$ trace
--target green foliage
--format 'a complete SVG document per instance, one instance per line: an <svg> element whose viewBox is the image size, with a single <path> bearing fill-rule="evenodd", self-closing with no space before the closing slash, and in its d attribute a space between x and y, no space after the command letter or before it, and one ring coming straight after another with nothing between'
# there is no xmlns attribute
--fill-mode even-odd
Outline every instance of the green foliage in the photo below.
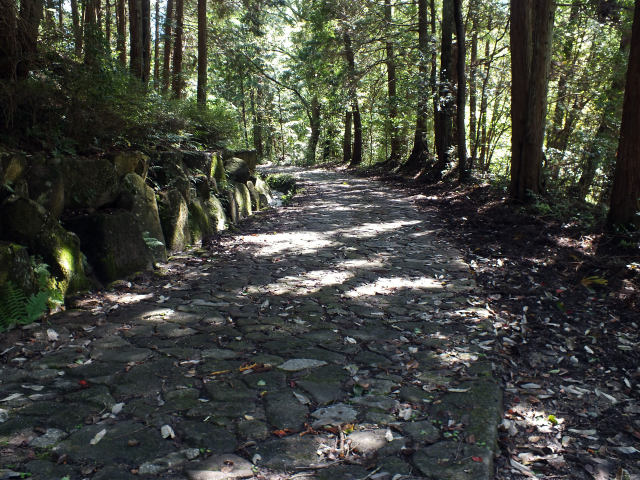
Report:
<svg viewBox="0 0 640 480"><path fill-rule="evenodd" d="M271 189L287 194L291 194L296 192L297 190L296 180L295 177L289 174L273 174L267 176L265 180Z"/></svg>
<svg viewBox="0 0 640 480"><path fill-rule="evenodd" d="M7 330L16 325L25 325L34 322L43 316L51 306L63 303L64 299L61 291L57 286L55 280L50 276L47 264L37 262L34 266L38 287L38 292L27 296L23 290L10 281L0 287L0 332Z"/></svg>
<svg viewBox="0 0 640 480"><path fill-rule="evenodd" d="M51 51L42 67L25 80L16 83L0 82L0 116L10 128L0 135L0 142L27 150L39 149L52 152L55 156L106 150L114 146L129 147L133 145L144 147L151 145L199 147L225 143L238 134L236 116L233 106L223 101L211 101L206 109L198 108L193 100L174 100L162 95L131 77L129 71L110 58L100 57L96 65L90 68Z"/></svg>
<svg viewBox="0 0 640 480"><path fill-rule="evenodd" d="M151 249L157 248L166 246L161 242L161 241L153 237L151 237L149 232L145 231L144 233L143 231L143 239L146 245Z"/></svg>

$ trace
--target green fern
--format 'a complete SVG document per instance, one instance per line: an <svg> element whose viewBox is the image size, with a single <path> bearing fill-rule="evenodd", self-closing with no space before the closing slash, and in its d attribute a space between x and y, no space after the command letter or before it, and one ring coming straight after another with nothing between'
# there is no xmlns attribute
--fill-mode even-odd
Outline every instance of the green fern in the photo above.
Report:
<svg viewBox="0 0 640 480"><path fill-rule="evenodd" d="M7 330L15 325L25 325L34 322L43 316L50 307L64 303L64 297L61 289L59 289L56 282L49 274L48 267L45 263L33 263L33 270L36 275L39 291L34 294L27 296L23 290L9 280L5 285L0 287L0 332Z"/></svg>
<svg viewBox="0 0 640 480"><path fill-rule="evenodd" d="M8 281L4 286L0 288L0 331L6 330L15 324L19 323L27 317L26 306L28 300L24 292L12 282Z"/></svg>
<svg viewBox="0 0 640 480"><path fill-rule="evenodd" d="M48 309L49 303L49 291L41 291L36 294L29 297L25 305L25 319L18 323L24 324L28 324L40 319Z"/></svg>

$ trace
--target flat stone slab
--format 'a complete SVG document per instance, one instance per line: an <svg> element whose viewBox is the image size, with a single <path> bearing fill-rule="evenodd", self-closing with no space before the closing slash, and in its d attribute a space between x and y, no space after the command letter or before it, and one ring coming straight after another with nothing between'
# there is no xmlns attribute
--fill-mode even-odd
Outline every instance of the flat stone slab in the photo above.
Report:
<svg viewBox="0 0 640 480"><path fill-rule="evenodd" d="M326 361L320 360L300 358L301 359L291 359L278 366L278 368L287 371L293 372L307 369L320 367L328 364Z"/></svg>
<svg viewBox="0 0 640 480"><path fill-rule="evenodd" d="M345 404L341 403L318 409L311 414L312 417L316 419L312 424L313 428L318 428L324 426L340 426L344 424L356 422L358 412L353 408Z"/></svg>
<svg viewBox="0 0 640 480"><path fill-rule="evenodd" d="M253 466L250 462L243 458L232 454L215 455L200 463L194 466L189 466L187 473L189 480L228 480L242 478L248 478L254 476Z"/></svg>

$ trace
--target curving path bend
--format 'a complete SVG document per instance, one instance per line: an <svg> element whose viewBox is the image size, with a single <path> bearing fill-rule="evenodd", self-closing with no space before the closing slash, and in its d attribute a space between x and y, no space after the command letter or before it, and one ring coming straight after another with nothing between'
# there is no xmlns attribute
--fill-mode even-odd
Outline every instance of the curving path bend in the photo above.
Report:
<svg viewBox="0 0 640 480"><path fill-rule="evenodd" d="M305 190L290 207L263 213L241 226L239 233L224 235L215 248L178 254L153 274L118 283L112 290L78 299L76 309L57 315L49 323L11 334L0 342L0 479L25 477L45 479L121 479L162 478L202 480L236 478L279 479L433 479L478 480L491 478L502 396L484 352L491 351L494 332L470 272L459 253L437 233L424 214L414 208L412 198L376 182L320 170L294 170Z"/></svg>

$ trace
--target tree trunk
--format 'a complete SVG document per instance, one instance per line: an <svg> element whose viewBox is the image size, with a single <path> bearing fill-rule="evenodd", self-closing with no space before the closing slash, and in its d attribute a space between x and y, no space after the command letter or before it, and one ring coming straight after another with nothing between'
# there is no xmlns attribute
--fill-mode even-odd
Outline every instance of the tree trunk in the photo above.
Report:
<svg viewBox="0 0 640 480"><path fill-rule="evenodd" d="M420 180L429 183L440 180L450 161L450 152L452 145L452 122L454 106L452 76L453 67L452 56L452 39L454 23L454 0L443 0L442 19L442 29L440 78L438 96L438 110L436 114L438 125L437 134L435 139L437 158L435 164L421 175Z"/></svg>
<svg viewBox="0 0 640 480"><path fill-rule="evenodd" d="M143 79L143 70L144 66L143 59L143 40L142 5L143 0L129 0L129 18L130 48L130 71L133 76L139 79Z"/></svg>
<svg viewBox="0 0 640 480"><path fill-rule="evenodd" d="M126 67L127 56L126 51L126 17L125 0L116 0L116 11L117 33L116 47L118 54L118 59L122 67Z"/></svg>
<svg viewBox="0 0 640 480"><path fill-rule="evenodd" d="M457 134L458 168L459 181L466 181L469 176L469 171L467 163L466 135L465 124L466 92L466 73L465 71L466 63L465 29L463 20L461 0L454 0L454 13L456 29L456 36L458 48L457 59L457 81L456 112Z"/></svg>
<svg viewBox="0 0 640 480"><path fill-rule="evenodd" d="M15 0L0 0L0 4L3 14L0 18L0 79L14 82L17 78L18 50L18 26L16 4ZM5 124L10 122L10 118L5 118ZM8 117L12 117L13 109L12 112L8 115Z"/></svg>
<svg viewBox="0 0 640 480"><path fill-rule="evenodd" d="M541 172L543 156L542 147L544 138L549 64L555 5L553 0L511 0L511 27L510 34L512 65L512 149L510 195L513 199L521 201L529 200L531 195L542 192Z"/></svg>
<svg viewBox="0 0 640 480"><path fill-rule="evenodd" d="M640 130L640 90L638 86L640 82L640 0L636 0L626 84L619 145L613 184L611 195L608 222L609 226L633 224L640 227L640 138L638 134Z"/></svg>
<svg viewBox="0 0 640 480"><path fill-rule="evenodd" d="M306 154L306 164L311 165L315 163L316 151L320 135L321 123L321 104L317 95L314 95L311 100L310 109L311 109L310 122L311 133L309 139Z"/></svg>
<svg viewBox="0 0 640 480"><path fill-rule="evenodd" d="M343 38L345 49L345 56L347 63L347 80L352 112L354 132L353 137L353 148L351 154L351 160L349 166L353 167L362 163L362 124L357 95L357 81L355 67L355 59L350 35L346 30L343 34Z"/></svg>
<svg viewBox="0 0 640 480"><path fill-rule="evenodd" d="M469 124L470 144L471 152L469 166L470 171L475 167L477 159L478 138L477 131L477 79L476 81L478 60L478 25L475 8L478 5L473 1L469 10L472 20L472 33L469 72L469 109L470 115Z"/></svg>
<svg viewBox="0 0 640 480"><path fill-rule="evenodd" d="M488 166L486 161L487 157L487 121L488 99L488 82L490 77L492 61L490 57L490 40L488 37L485 42L483 79L481 89L481 98L480 105L478 131L476 135L480 150L479 162L481 170L484 172L488 171ZM487 30L492 30L492 19L490 16L488 20Z"/></svg>
<svg viewBox="0 0 640 480"><path fill-rule="evenodd" d="M262 103L262 89L259 84L256 89L251 91L251 105L253 117L253 145L258 159L263 159L263 126Z"/></svg>
<svg viewBox="0 0 640 480"><path fill-rule="evenodd" d="M149 84L151 69L151 11L150 0L141 0L142 14L142 80L145 86Z"/></svg>
<svg viewBox="0 0 640 480"><path fill-rule="evenodd" d="M354 131L352 156L350 164L350 167L354 167L362 163L363 146L363 141L362 124L361 115L357 98L354 99L352 106Z"/></svg>
<svg viewBox="0 0 640 480"><path fill-rule="evenodd" d="M154 38L154 50L153 73L153 80L154 90L158 91L160 82L159 75L159 45L160 41L159 32L159 0L156 0L155 5L155 15Z"/></svg>
<svg viewBox="0 0 640 480"><path fill-rule="evenodd" d="M162 77L163 81L162 88L162 92L165 93L168 91L170 83L170 75L171 71L170 67L171 57L171 47L173 12L173 0L167 0L166 13L165 11L164 33L163 66Z"/></svg>
<svg viewBox="0 0 640 480"><path fill-rule="evenodd" d="M175 23L176 27L175 34L175 40L173 58L173 69L172 86L173 96L179 99L183 97L184 83L182 76L183 43L183 27L184 5L184 0L175 0Z"/></svg>
<svg viewBox="0 0 640 480"><path fill-rule="evenodd" d="M105 45L108 53L112 52L111 51L111 27L112 29L111 22L111 5L110 0L105 0Z"/></svg>
<svg viewBox="0 0 640 480"><path fill-rule="evenodd" d="M22 0L20 3L20 10L17 34L19 56L16 66L16 74L18 79L22 79L26 78L37 55L37 43L39 27L42 19L43 9L43 5L41 0Z"/></svg>
<svg viewBox="0 0 640 480"><path fill-rule="evenodd" d="M419 69L419 84L418 103L416 115L416 126L412 151L407 161L401 167L402 172L412 175L422 170L425 166L429 155L427 137L427 117L429 94L428 88L427 67L427 60L429 53L428 16L427 15L427 0L418 0L418 48L420 59L418 67Z"/></svg>
<svg viewBox="0 0 640 480"><path fill-rule="evenodd" d="M58 0L57 7L58 5L58 27L61 33L64 29L64 0Z"/></svg>
<svg viewBox="0 0 640 480"><path fill-rule="evenodd" d="M347 164L351 162L352 156L352 110L347 110L345 114L344 130L343 143L343 163Z"/></svg>
<svg viewBox="0 0 640 480"><path fill-rule="evenodd" d="M198 0L198 58L197 93L197 104L202 108L206 107L207 73L207 21L206 0Z"/></svg>
<svg viewBox="0 0 640 480"><path fill-rule="evenodd" d="M72 28L73 35L74 41L74 49L75 55L79 57L82 52L82 32L80 26L80 20L78 6L78 0L71 0L70 4L71 8Z"/></svg>
<svg viewBox="0 0 640 480"><path fill-rule="evenodd" d="M388 100L388 115L386 123L386 129L390 136L390 153L387 160L392 169L398 163L400 155L400 140L397 122L398 111L397 94L396 63L394 49L394 45L391 39L391 29L393 13L392 11L391 0L385 0L384 10L386 42L385 40L387 76ZM423 3L427 0L421 0Z"/></svg>

